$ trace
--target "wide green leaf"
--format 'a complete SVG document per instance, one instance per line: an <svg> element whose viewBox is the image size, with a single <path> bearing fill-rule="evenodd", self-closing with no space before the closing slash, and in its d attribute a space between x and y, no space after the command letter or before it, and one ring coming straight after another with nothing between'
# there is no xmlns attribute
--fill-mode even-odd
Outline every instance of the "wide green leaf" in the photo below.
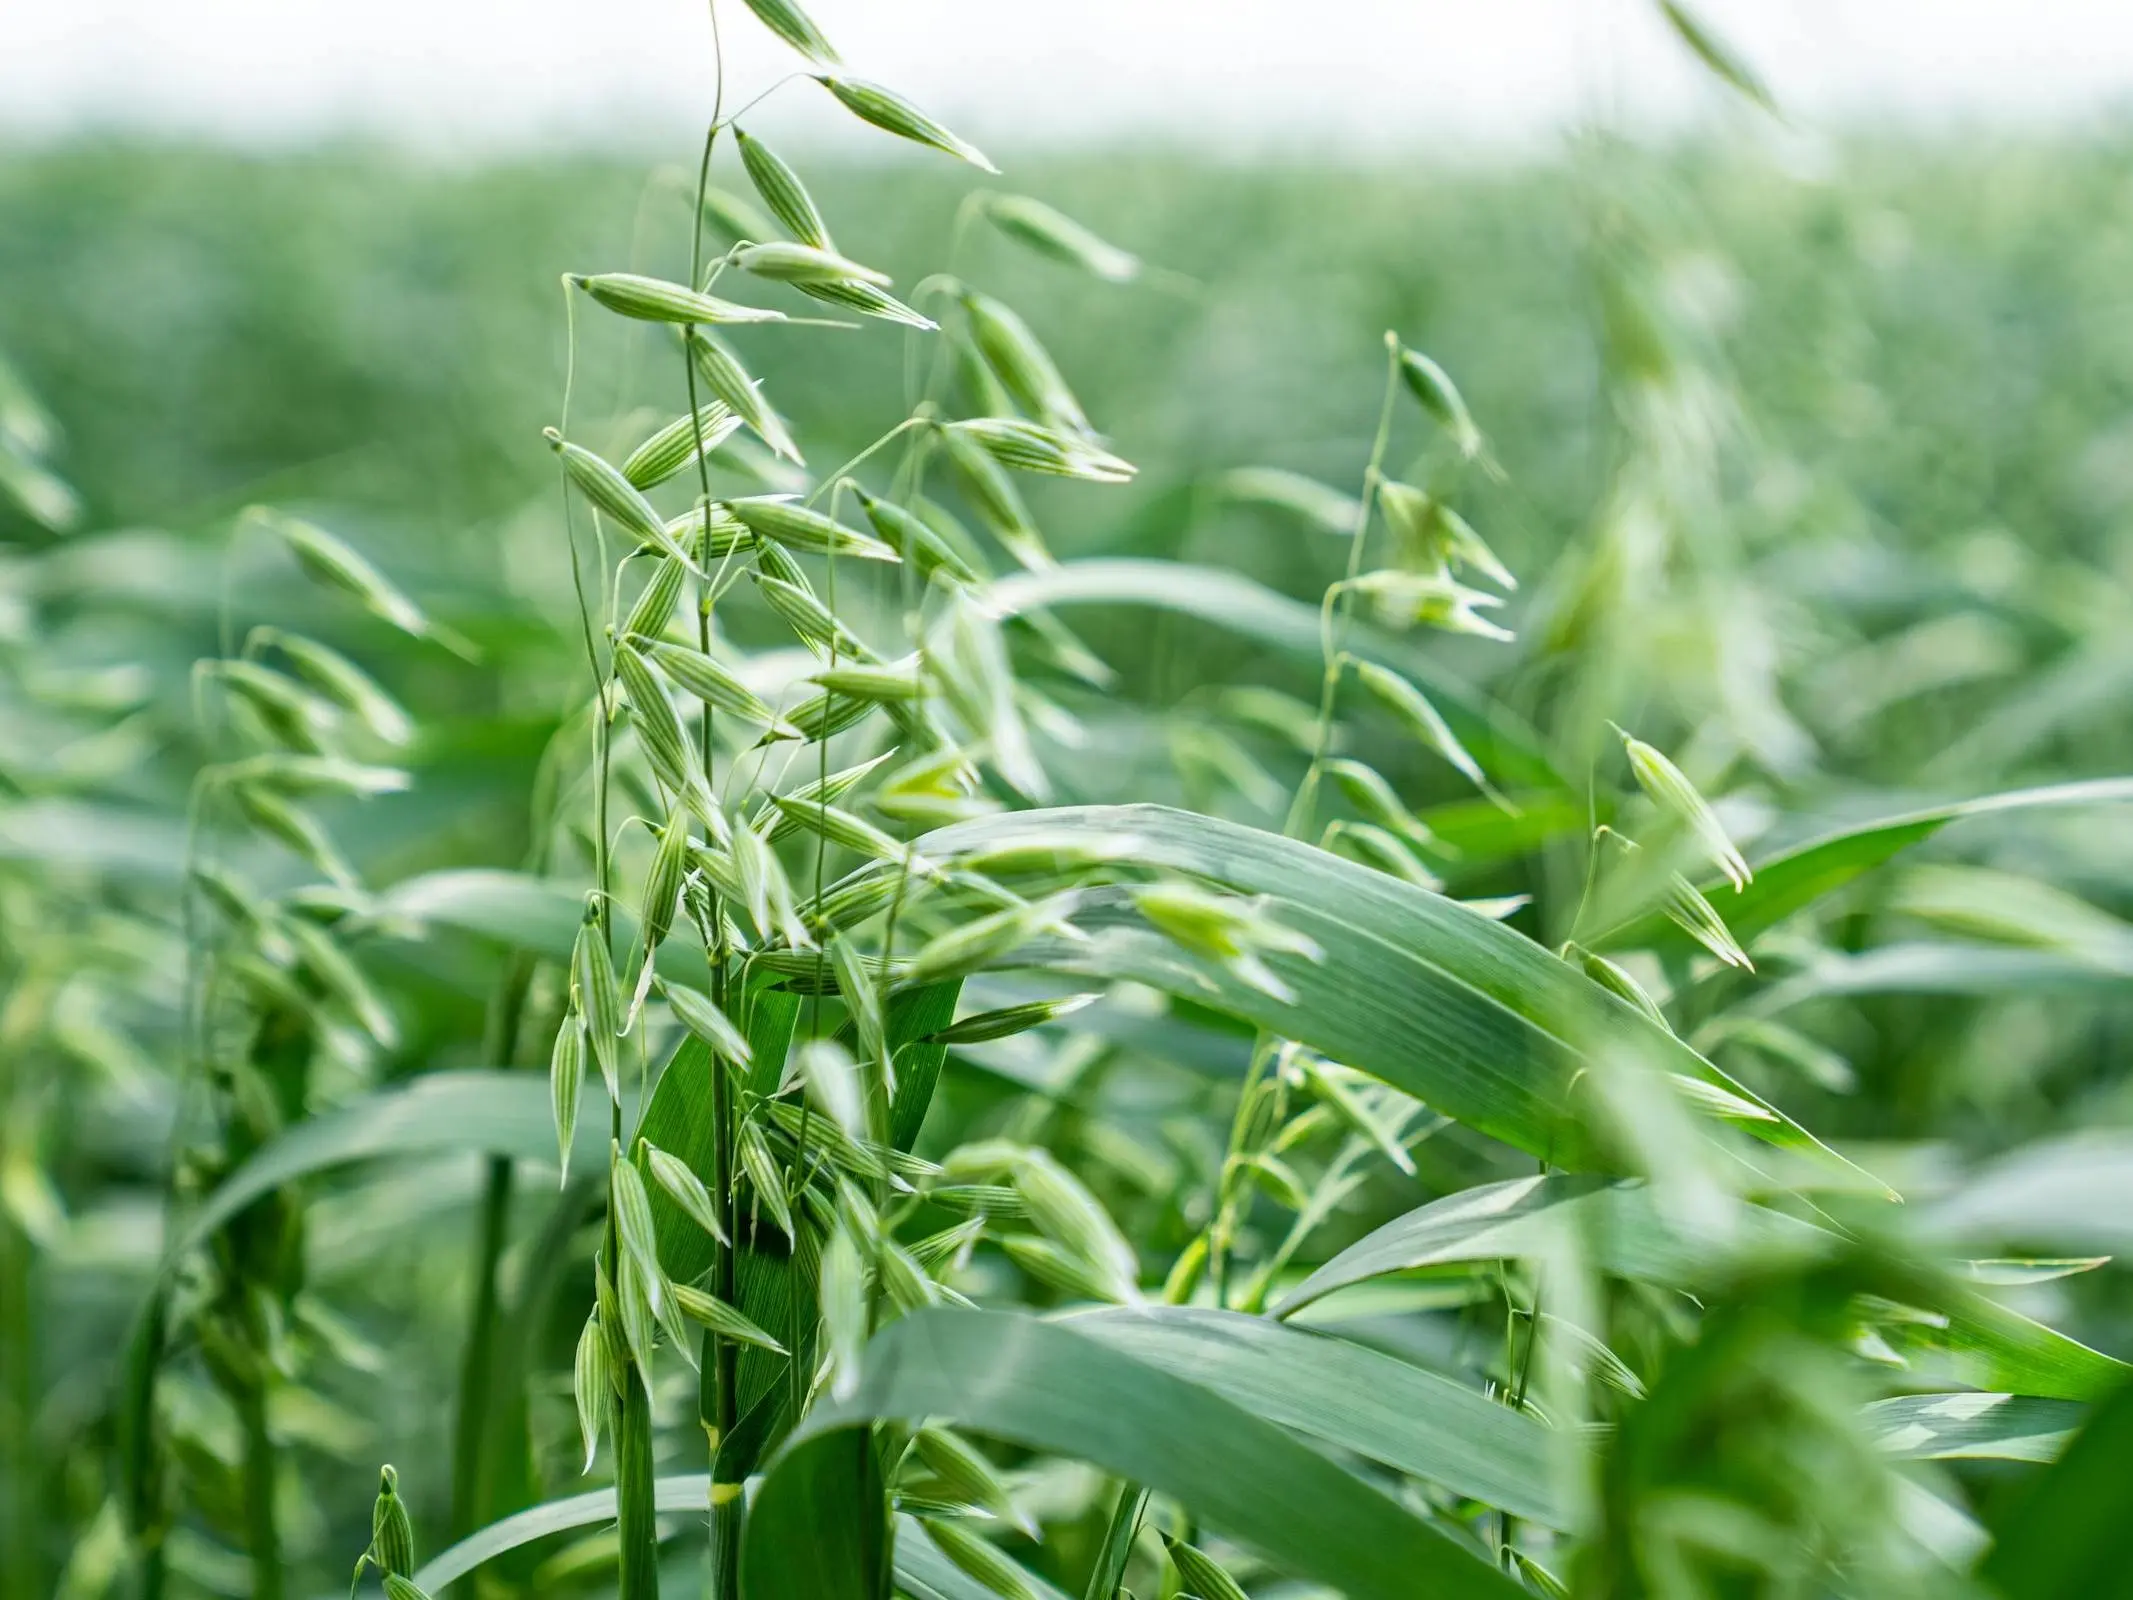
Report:
<svg viewBox="0 0 2133 1600"><path fill-rule="evenodd" d="M803 1426L778 1454L750 1506L743 1532L741 1576L743 1600L883 1600L888 1586L891 1557L890 1513L871 1432L860 1428Z"/></svg>
<svg viewBox="0 0 2133 1600"><path fill-rule="evenodd" d="M172 1258L198 1245L249 1204L275 1189L312 1174L364 1160L463 1152L514 1157L553 1167L558 1151L545 1074L486 1070L455 1070L428 1074L298 1121L268 1142L218 1185L171 1240L166 1254ZM572 1154L573 1165L602 1162L608 1137L604 1118L581 1118Z"/></svg>
<svg viewBox="0 0 2133 1600"><path fill-rule="evenodd" d="M1768 1114L1749 1128L1771 1142L1818 1149L1811 1138L1643 1014L1523 936L1463 905L1296 841L1240 825L1156 805L1070 807L1012 814L944 828L920 841L924 852L941 860L1019 836L1057 838L1083 832L1106 840L1121 864L1190 874L1262 901L1266 918L1315 942L1320 958L1274 952L1266 961L1295 998L1285 999L1190 954L1137 921L1125 896L1089 895L1076 921L1103 931L1087 940L1037 939L1005 963L1110 979L1132 979L1215 1006L1391 1083L1460 1122L1564 1168L1604 1169L1613 1162L1583 1114L1590 1106L1573 1088L1599 1055L1629 1054L1669 1071L1709 1082Z"/></svg>
<svg viewBox="0 0 2133 1600"><path fill-rule="evenodd" d="M616 1490L607 1488L551 1501L505 1517L439 1553L412 1575L414 1583L427 1594L441 1595L446 1587L497 1557L543 1538L578 1528L613 1522L617 1514ZM663 1477L655 1481L655 1508L664 1513L707 1512L711 1479L708 1474Z"/></svg>
<svg viewBox="0 0 2133 1600"><path fill-rule="evenodd" d="M2048 1462L2056 1458L2084 1416L2085 1408L2074 1402L2025 1396L1967 1392L1906 1395L1868 1405L1865 1418L1878 1443L1891 1454L1907 1459L1992 1459Z"/></svg>
<svg viewBox="0 0 2133 1600"><path fill-rule="evenodd" d="M496 1558L546 1537L613 1521L618 1511L616 1490L605 1488L548 1502L502 1518L438 1554L416 1572L413 1581L427 1593L436 1594ZM897 1587L918 1600L990 1600L989 1594L941 1554L914 1519L898 1517L894 1574ZM707 1474L666 1476L655 1480L655 1507L662 1513L681 1515L706 1512L711 1479ZM1054 1600L1057 1591L1033 1575L1027 1575L1042 1600Z"/></svg>
<svg viewBox="0 0 2133 1600"><path fill-rule="evenodd" d="M1137 1307L1106 1309L1070 1317L1064 1325L1150 1364L1217 1391L1248 1411L1527 1520L1558 1528L1568 1525L1550 1471L1551 1436L1541 1423L1452 1379L1345 1340L1248 1315L1205 1308Z"/></svg>
<svg viewBox="0 0 2133 1600"><path fill-rule="evenodd" d="M1462 1191L1394 1219L1320 1267L1275 1308L1285 1318L1339 1289L1393 1273L1434 1266L1542 1257L1564 1242L1582 1251L1596 1269L1613 1276L1684 1290L1705 1286L1744 1269L1801 1261L1841 1246L1840 1235L1764 1207L1738 1203L1721 1211L1678 1216L1659 1206L1651 1189L1639 1183L1600 1184L1586 1177L1526 1178ZM1949 1278L1914 1285L1945 1324L1936 1338L1956 1380L1984 1389L2073 1400L2091 1399L2120 1381L2124 1365Z"/></svg>
<svg viewBox="0 0 2133 1600"><path fill-rule="evenodd" d="M1433 1266L1531 1257L1566 1239L1579 1245L1598 1269L1614 1276L1672 1286L1690 1286L1743 1259L1814 1256L1831 1242L1826 1231L1761 1207L1734 1206L1699 1233L1694 1222L1666 1214L1647 1185L1605 1183L1585 1176L1526 1177L1459 1191L1394 1218L1322 1265L1278 1304L1275 1315L1289 1317L1334 1291L1389 1274Z"/></svg>
<svg viewBox="0 0 2133 1600"><path fill-rule="evenodd" d="M1352 1600L1410 1600L1420 1586L1440 1600L1518 1595L1518 1586L1379 1490L1218 1392L1127 1354L1066 1324L1017 1313L934 1308L895 1322L870 1343L857 1393L812 1415L771 1465L744 1534L750 1600L864 1600L849 1591L800 1588L783 1575L793 1541L864 1542L869 1530L847 1516L849 1502L815 1492L822 1475L812 1451L842 1429L858 1436L875 1419L940 1419L1035 1450L1080 1459L1177 1499L1207 1526L1252 1549L1281 1570L1335 1587Z"/></svg>

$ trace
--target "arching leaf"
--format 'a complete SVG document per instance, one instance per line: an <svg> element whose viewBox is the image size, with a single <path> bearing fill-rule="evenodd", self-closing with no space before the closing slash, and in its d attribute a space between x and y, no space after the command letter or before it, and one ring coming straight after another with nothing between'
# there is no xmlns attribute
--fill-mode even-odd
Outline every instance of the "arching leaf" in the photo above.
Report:
<svg viewBox="0 0 2133 1600"><path fill-rule="evenodd" d="M1407 1600L1424 1574L1431 1593L1445 1600L1518 1595L1518 1586L1386 1495L1215 1391L1148 1364L1061 1324L1021 1314L935 1308L895 1322L869 1345L858 1390L850 1400L815 1412L771 1465L746 1525L744 1565L751 1600L864 1600L858 1592L805 1586L829 1571L862 1571L867 1526L838 1520L843 1502L817 1495L827 1478L815 1453L840 1431L860 1432L875 1418L940 1419L1042 1451L1081 1459L1178 1499L1208 1526L1253 1549L1281 1570L1331 1585L1353 1600ZM786 1562L792 1547L807 1541L853 1545L842 1557L814 1557L818 1570L804 1577Z"/></svg>

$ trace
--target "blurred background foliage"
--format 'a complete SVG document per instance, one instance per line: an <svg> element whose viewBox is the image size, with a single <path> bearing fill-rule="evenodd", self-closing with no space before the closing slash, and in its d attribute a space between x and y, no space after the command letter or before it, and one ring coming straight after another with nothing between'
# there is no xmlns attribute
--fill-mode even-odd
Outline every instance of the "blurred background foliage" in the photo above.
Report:
<svg viewBox="0 0 2133 1600"><path fill-rule="evenodd" d="M1061 557L1155 556L1233 568L1309 600L1339 571L1341 543L1215 491L1224 470L1270 464L1349 484L1368 440L1381 329L1397 328L1456 374L1504 470L1461 485L1469 517L1527 583L1520 653L1453 640L1442 657L1540 719L1564 689L1547 665L1584 626L1575 609L1639 451L1656 451L1653 393L1704 459L1669 570L1619 598L1654 659L1605 715L1692 730L1725 709L1797 833L1869 790L1935 799L2124 769L2123 695L2133 684L2133 234L2091 224L2133 203L2133 147L1849 144L1802 172L1749 148L1652 150L1593 139L1560 164L1444 171L1230 170L1128 155L1050 162L1013 178L1176 274L1122 293L1028 259L975 228L965 248L1068 362L1078 392L1143 470L1132 488L1104 497L1033 491ZM0 164L0 343L65 434L55 457L97 530L39 564L40 593L117 593L165 626L130 632L101 604L39 644L55 669L143 651L164 737L184 737L184 666L212 635L232 514L258 499L322 512L495 657L501 672L474 672L434 649L377 664L419 711L436 773L355 825L391 831L392 876L449 860L517 861L530 771L571 671L567 580L537 430L555 418L566 341L559 275L597 261L672 273L685 250L685 175L592 163L443 170L363 151L281 158L117 145L20 154ZM1832 1110L1862 1133L1992 1135L2055 1123L2092 1091L2108 1028L2074 1051L2045 1005L2014 1002L1989 1031L1928 1027L1942 1007L1888 1020L1871 1093ZM906 353L898 338L762 330L734 342L778 369L781 404L826 454L849 454L902 412ZM903 282L934 264L964 186L932 168L825 168L824 208ZM1265 674L1253 645L1187 619L1088 610L1079 624L1143 703L1177 708L1200 684ZM576 405L613 444L681 405L679 380L643 332L592 321ZM2008 830L2007 848L2046 865L2063 830L2081 835L2065 885L2122 908L2133 894L2133 841L2081 818ZM294 585L256 606L328 627L327 607ZM5 525L21 558L50 538L18 514ZM234 570L274 582L272 554L237 547Z"/></svg>
<svg viewBox="0 0 2133 1600"><path fill-rule="evenodd" d="M1674 749L1759 854L1849 818L2133 767L2133 230L2097 224L2133 210L2133 143L1845 143L1786 162L1748 144L1649 149L1592 136L1547 164L1241 170L1135 153L1046 161L1011 179L1168 270L1123 292L1029 261L974 229L964 247L1038 330L1140 478L1109 496L1032 492L1060 557L1153 556L1233 569L1311 604L1341 568L1342 542L1220 492L1230 468L1279 465L1352 489L1368 443L1387 327L1454 372L1502 472L1464 476L1459 503L1526 586L1507 614L1522 643L1433 642L1436 658L1537 724L1579 792L1612 718ZM344 645L407 702L422 724L412 792L330 815L372 884L443 866L520 864L528 848L525 794L582 672L544 425L555 421L566 346L560 274L599 265L682 275L686 175L590 161L444 169L357 149L268 158L197 149L83 145L0 156L0 348L55 426L34 452L81 497L72 533L1 508L0 854L70 881L0 879L14 996L1 1019L83 1068L74 1080L1 1067L11 1236L46 1247L37 1386L10 1394L12 1476L39 1472L51 1528L14 1572L61 1559L101 1505L105 1390L117 1338L153 1262L169 1084L127 1039L178 992L179 945L109 915L85 886L101 873L121 906L165 904L182 868L184 790L199 757L189 665L266 616ZM1923 929L1999 949L2080 946L2081 962L1809 1000L1791 1016L1822 1053L1720 1057L1810 1127L1926 1190L1959 1159L2052 1131L2124 1122L2133 835L2118 809L1978 819L1840 903L1819 935L1838 954ZM318 1497L290 1526L298 1549L338 1551L358 1524L376 1459L400 1459L418 1515L441 1527L445 1446L479 1164L397 1170L320 1200L308 1217L319 1339L345 1356L283 1422ZM1053 762L1065 798L1164 797L1278 827L1232 747L1208 734L1208 685L1258 683L1308 696L1315 668L1184 616L1091 607L1074 626L1123 676L1114 695L1072 698L1101 760ZM1069 1104L1046 1135L1078 1149L1134 1237L1174 1251L1190 1232L1165 1198L1177 1164L1206 1158L1171 1126L1206 1090L1190 1073L1089 1086L1133 1141ZM825 461L857 449L905 412L905 342L770 329L734 336ZM230 543L234 514L258 500L310 513L341 531L483 652L481 665L351 626L262 541ZM905 283L936 267L965 184L927 167L811 169L839 235ZM449 945L380 953L405 1031L385 1076L477 1062L488 953ZM577 433L617 449L683 404L660 334L591 320L582 329ZM1576 864L1550 852L1587 820L1576 812L1446 870L1462 893L1574 895ZM2022 1305L2115 1354L2133 1356L2121 1279L2096 1274L2023 1290ZM1408 800L1454 841L1477 805L1443 769L1386 759ZM1454 1132L1423 1159L1440 1191L1500 1173L1489 1152ZM983 1076L945 1090L955 1126L980 1126L1010 1089ZM1370 1190L1335 1231L1341 1244L1404 1203ZM568 1382L534 1387L547 1438L568 1433ZM563 1294L547 1376L564 1369L581 1295ZM1993 894L1995 870L2028 874L2044 902ZM1958 1465L1987 1506L2012 1469Z"/></svg>

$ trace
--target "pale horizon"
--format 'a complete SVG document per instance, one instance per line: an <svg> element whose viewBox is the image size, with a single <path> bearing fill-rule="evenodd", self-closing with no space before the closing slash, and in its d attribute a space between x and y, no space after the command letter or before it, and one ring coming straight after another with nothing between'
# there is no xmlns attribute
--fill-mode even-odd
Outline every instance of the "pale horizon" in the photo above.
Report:
<svg viewBox="0 0 2133 1600"><path fill-rule="evenodd" d="M1436 0L1318 0L1305 27L1290 0L1087 0L1075 6L972 0L815 0L811 7L856 74L896 86L976 140L1013 151L1149 141L1241 158L1392 155L1533 146L1583 124L1662 130L1741 115L1666 30L1649 0L1500 0L1484 9ZM352 137L448 154L651 147L702 121L712 99L712 48L702 0L611 0L597 8L554 0L376 0L359 10L311 0L75 0L18 10L0 31L0 139L47 142L89 133L191 138L266 148ZM2102 0L2035 0L2021 8L1986 0L1704 0L1698 11L1751 60L1786 110L1785 137L1839 128L2069 130L2116 126L2133 106L2133 7ZM800 64L732 0L723 0L729 90L749 95ZM781 90L757 121L824 136L806 84ZM872 133L831 121L839 148L864 149Z"/></svg>

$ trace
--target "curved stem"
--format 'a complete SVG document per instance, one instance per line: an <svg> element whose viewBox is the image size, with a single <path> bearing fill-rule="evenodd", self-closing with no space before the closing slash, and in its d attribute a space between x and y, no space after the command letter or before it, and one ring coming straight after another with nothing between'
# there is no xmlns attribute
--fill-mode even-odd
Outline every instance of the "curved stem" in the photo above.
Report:
<svg viewBox="0 0 2133 1600"><path fill-rule="evenodd" d="M712 126L714 132L726 126L736 125L741 117L784 87L793 82L811 78L815 75L805 72L792 72L781 78L737 108L735 112L721 120L715 115Z"/></svg>
<svg viewBox="0 0 2133 1600"><path fill-rule="evenodd" d="M1313 756L1294 799L1284 827L1285 836L1296 839L1309 834L1322 767L1330 752L1335 707L1342 668L1338 646L1352 607L1351 592L1360 572L1376 498L1381 485L1399 379L1399 342L1394 332L1386 333L1387 370L1377 426L1360 497L1343 579L1329 590L1322 609L1323 674Z"/></svg>
<svg viewBox="0 0 2133 1600"><path fill-rule="evenodd" d="M810 507L827 490L832 491L841 484L845 476L883 449L908 430L924 425L932 420L930 411L923 410L914 412L823 478L801 503Z"/></svg>

